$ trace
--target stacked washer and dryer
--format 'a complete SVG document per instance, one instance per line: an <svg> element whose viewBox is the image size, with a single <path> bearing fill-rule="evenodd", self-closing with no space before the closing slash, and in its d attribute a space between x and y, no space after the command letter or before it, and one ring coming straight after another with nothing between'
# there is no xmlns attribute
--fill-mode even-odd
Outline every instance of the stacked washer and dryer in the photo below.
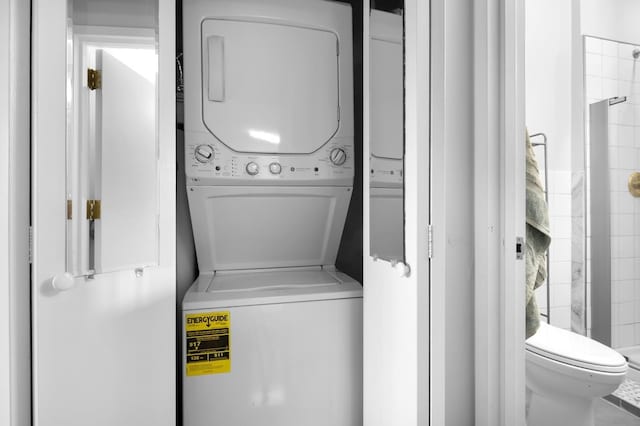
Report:
<svg viewBox="0 0 640 426"><path fill-rule="evenodd" d="M185 142L187 189L200 274L183 299L183 409L185 426L238 425L321 425L350 426L362 423L362 286L334 267L351 195L354 175L351 9L347 4L321 0L184 0Z"/></svg>

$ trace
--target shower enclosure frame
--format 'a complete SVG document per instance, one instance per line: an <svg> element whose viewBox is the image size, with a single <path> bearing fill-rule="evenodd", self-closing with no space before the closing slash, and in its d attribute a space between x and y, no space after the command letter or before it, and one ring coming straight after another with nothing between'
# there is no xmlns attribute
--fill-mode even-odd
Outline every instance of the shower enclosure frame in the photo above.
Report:
<svg viewBox="0 0 640 426"><path fill-rule="evenodd" d="M590 263L592 281L599 284L591 287L591 337L596 340L608 346L612 346L612 325L611 234L611 217L609 153L609 111L610 107L626 100L626 96L623 100L611 99L605 99L589 105L590 115L590 131L589 148L592 162L589 168L590 172L590 192L585 191L585 201L589 196L591 206L590 210L585 209L585 216L590 215L591 228ZM585 281L585 300L587 286Z"/></svg>
<svg viewBox="0 0 640 426"><path fill-rule="evenodd" d="M603 241L608 240L607 246L597 250L593 243L594 213L594 204L588 200L592 198L593 188L592 183L587 187L588 178L593 182L593 167L588 161L597 157L601 167L607 167L603 162L607 163L609 154L607 149L601 151L598 156L587 155L591 150L593 123L591 112L592 106L601 103L608 103L606 110L608 115L609 108L618 104L629 101L628 97L632 95L631 90L625 94L619 93L612 97L603 97L598 101L589 102L587 94L586 64L587 52L586 46L587 38L637 47L638 43L584 33L580 38L581 47L580 51L581 59L580 63L581 91L580 103L585 115L581 117L581 129L584 133L582 139L582 164L584 175L584 180L582 184L583 198L583 212L582 223L584 231L582 235L584 250L581 260L583 267L583 274L581 278L583 286L583 302L584 306L583 319L584 335L588 336L609 346L613 344L612 332L613 320L612 315L613 307L611 271L611 240L610 219L611 209L608 191L604 199L599 200L602 204L606 204L604 212L598 212L609 216L606 221L601 217L599 221L601 227L606 226L606 233L600 233L599 238ZM597 184L610 188L610 177L608 173L600 173ZM631 53L636 68L640 55L640 49L636 48ZM601 137L608 141L609 135L607 131L600 131ZM588 243L588 223L591 223L591 244ZM595 275L593 265L595 260L600 258L599 264ZM593 282L605 282L594 289ZM591 176L586 172L591 169ZM603 256L608 259L602 261ZM587 279L590 273L591 279Z"/></svg>

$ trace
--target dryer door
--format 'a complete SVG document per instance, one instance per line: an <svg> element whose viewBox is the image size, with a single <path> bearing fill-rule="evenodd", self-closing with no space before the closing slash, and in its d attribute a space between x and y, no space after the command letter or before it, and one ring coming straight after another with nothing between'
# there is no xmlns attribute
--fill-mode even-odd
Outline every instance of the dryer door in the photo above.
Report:
<svg viewBox="0 0 640 426"><path fill-rule="evenodd" d="M339 117L338 37L335 33L321 29L267 22L220 19L205 19L202 24L202 96L204 124L212 134L231 149L238 152L265 153L311 153L323 146L338 131Z"/></svg>

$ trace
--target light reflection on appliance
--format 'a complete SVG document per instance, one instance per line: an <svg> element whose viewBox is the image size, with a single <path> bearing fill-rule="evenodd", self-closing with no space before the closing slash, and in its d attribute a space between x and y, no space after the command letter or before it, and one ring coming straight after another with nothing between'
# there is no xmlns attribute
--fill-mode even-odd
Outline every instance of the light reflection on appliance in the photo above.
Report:
<svg viewBox="0 0 640 426"><path fill-rule="evenodd" d="M250 136L256 139L264 141L269 143L276 144L280 144L280 135L274 133L263 131L250 129L248 132Z"/></svg>

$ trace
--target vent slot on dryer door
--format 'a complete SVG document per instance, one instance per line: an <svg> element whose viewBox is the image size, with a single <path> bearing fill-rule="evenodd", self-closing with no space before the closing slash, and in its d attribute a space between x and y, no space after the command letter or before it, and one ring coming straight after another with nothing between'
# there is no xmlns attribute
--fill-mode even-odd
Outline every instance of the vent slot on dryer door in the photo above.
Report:
<svg viewBox="0 0 640 426"><path fill-rule="evenodd" d="M306 27L253 21L238 21L222 19L205 19L202 24L202 103L204 124L213 135L231 149L238 152L280 154L314 152L326 144L338 130L339 116L338 38L334 32Z"/></svg>

